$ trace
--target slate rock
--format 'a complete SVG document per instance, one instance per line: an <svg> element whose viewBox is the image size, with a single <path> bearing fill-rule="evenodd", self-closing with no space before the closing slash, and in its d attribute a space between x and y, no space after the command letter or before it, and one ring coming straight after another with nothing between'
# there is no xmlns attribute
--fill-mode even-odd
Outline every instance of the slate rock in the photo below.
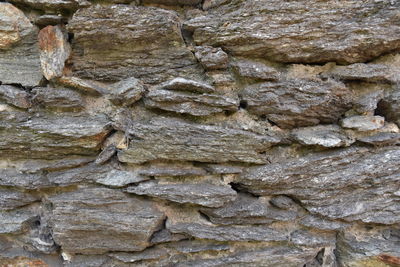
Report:
<svg viewBox="0 0 400 267"><path fill-rule="evenodd" d="M291 134L296 141L302 144L307 145L316 145L324 147L342 147L349 146L356 141L355 139L345 132L343 129L336 125L320 125L316 126L298 128L294 129Z"/></svg>
<svg viewBox="0 0 400 267"><path fill-rule="evenodd" d="M99 150L99 145L111 129L107 118L103 115L99 115L88 117L84 114L68 115L59 115L41 114L41 116L35 116L30 118L30 114L22 113L21 121L15 121L14 115L7 119L2 119L0 126L0 135L1 139L0 143L1 155L6 155L18 158L28 157L32 159L35 158L55 158L64 155L92 155Z"/></svg>
<svg viewBox="0 0 400 267"><path fill-rule="evenodd" d="M7 211L0 211L0 234L17 234L22 233L28 230L29 223L35 220L39 216L31 207L29 207L19 209Z"/></svg>
<svg viewBox="0 0 400 267"><path fill-rule="evenodd" d="M227 243L204 240L197 240L193 239L195 240L186 240L175 242L172 243L167 246L180 252L185 253L194 253L206 251L225 251L230 249L230 247Z"/></svg>
<svg viewBox="0 0 400 267"><path fill-rule="evenodd" d="M335 233L328 233L314 232L306 230L296 230L290 233L290 242L291 242L296 245L303 246L312 247L316 247L335 246L336 239L335 237Z"/></svg>
<svg viewBox="0 0 400 267"><path fill-rule="evenodd" d="M376 146L395 145L400 144L400 133L394 133L382 132L369 136L361 137L356 139L364 143L370 144Z"/></svg>
<svg viewBox="0 0 400 267"><path fill-rule="evenodd" d="M335 123L351 106L352 95L349 89L341 83L331 80L323 81L300 78L294 79L285 79L278 82L267 82L249 86L244 89L242 93L242 98L247 104L247 110L251 113L258 115L262 115L282 128L290 128L316 125L320 123Z"/></svg>
<svg viewBox="0 0 400 267"><path fill-rule="evenodd" d="M42 26L54 25L53 26L64 23L68 20L64 17L60 15L62 14L57 15L53 14L45 14L39 16L34 19L34 23L37 25Z"/></svg>
<svg viewBox="0 0 400 267"><path fill-rule="evenodd" d="M137 183L148 180L151 178L144 176L138 174L138 173L120 170L112 170L108 172L106 176L102 176L95 178L95 182L105 185L115 187L122 187L131 184Z"/></svg>
<svg viewBox="0 0 400 267"><path fill-rule="evenodd" d="M110 87L110 94L109 98L112 103L119 105L123 105L127 106L131 105L137 101L140 100L146 90L145 85L139 80L133 77L128 78L113 84Z"/></svg>
<svg viewBox="0 0 400 267"><path fill-rule="evenodd" d="M250 79L262 80L271 81L277 81L279 78L279 73L275 68L271 67L268 66L260 62L244 59L239 59L232 63L233 66L236 70L239 75L239 76Z"/></svg>
<svg viewBox="0 0 400 267"><path fill-rule="evenodd" d="M40 199L39 198L31 194L14 190L10 189L2 188L0 188L0 210L9 210L24 206L31 203L36 201Z"/></svg>
<svg viewBox="0 0 400 267"><path fill-rule="evenodd" d="M185 92L157 89L159 90L153 90L148 93L144 101L146 107L152 108L156 108L183 114L189 114L195 116L207 116L226 111L230 111L233 112L238 110L239 102L238 98L215 94L205 94L207 93L200 94Z"/></svg>
<svg viewBox="0 0 400 267"><path fill-rule="evenodd" d="M291 221L295 220L297 216L296 212L278 209L270 205L267 201L263 201L258 198L243 194L239 194L237 198L233 201L228 203L221 207L216 209L201 209L201 212L205 214L212 223L225 225L234 224L266 224L278 221Z"/></svg>
<svg viewBox="0 0 400 267"><path fill-rule="evenodd" d="M352 117L344 118L341 122L341 126L345 128L356 129L354 130L363 131L370 131L379 129L383 127L384 126L385 118L381 116L350 116Z"/></svg>
<svg viewBox="0 0 400 267"><path fill-rule="evenodd" d="M157 84L168 80L179 75L183 77L199 77L201 72L194 55L186 46L181 34L180 19L174 11L152 7L121 5L102 6L97 4L90 7L78 10L69 22L67 27L68 31L74 34L72 49L73 76L100 81L119 81L133 76L147 84ZM95 19L96 23L87 23Z"/></svg>
<svg viewBox="0 0 400 267"><path fill-rule="evenodd" d="M127 263L131 263L146 260L160 260L168 256L168 251L162 248L158 248L154 247L153 248L149 248L144 250L144 251L139 252L127 253L113 253L109 254L111 257L123 262Z"/></svg>
<svg viewBox="0 0 400 267"><path fill-rule="evenodd" d="M30 87L39 85L42 78L40 63L39 52L37 41L38 28L30 23L29 19L25 16L23 12L7 2L0 2L0 24L3 30L0 31L0 81L4 84L20 84L24 86Z"/></svg>
<svg viewBox="0 0 400 267"><path fill-rule="evenodd" d="M155 4L172 5L196 5L201 3L203 1L199 0L143 0L143 3L146 4Z"/></svg>
<svg viewBox="0 0 400 267"><path fill-rule="evenodd" d="M152 237L150 241L153 244L157 244L161 243L177 241L185 239L187 239L187 236L182 234L174 234L170 232L170 231L166 229L162 229L162 230L155 232Z"/></svg>
<svg viewBox="0 0 400 267"><path fill-rule="evenodd" d="M178 163L152 163L144 166L138 171L141 175L150 176L168 176L172 177L177 176L200 176L208 174L204 169L197 167L193 166L193 164L182 162Z"/></svg>
<svg viewBox="0 0 400 267"><path fill-rule="evenodd" d="M108 92L106 85L100 83L96 81L84 79L78 78L80 77L67 76L63 76L57 79L58 83L67 87L73 88L85 93L94 95L98 96L100 95L107 94Z"/></svg>
<svg viewBox="0 0 400 267"><path fill-rule="evenodd" d="M393 51L398 51L400 47L397 13L400 4L396 1L385 0L377 2L371 0L361 3L355 0L346 1L346 7L332 0L311 2L302 0L285 2L264 0L260 1L250 1L232 0L224 5L220 5L210 9L206 14L198 16L185 22L184 25L186 30L193 32L193 38L196 45L205 45L218 46L236 56L246 56L264 58L274 61L289 63L317 63L332 62L347 63L364 62L375 58L380 55Z"/></svg>
<svg viewBox="0 0 400 267"><path fill-rule="evenodd" d="M9 85L0 85L0 99L4 100L7 103L19 108L26 109L30 108L32 104L31 101L29 93L15 86Z"/></svg>
<svg viewBox="0 0 400 267"><path fill-rule="evenodd" d="M302 225L307 227L319 229L324 230L339 230L345 228L349 226L349 224L345 222L339 221L328 220L324 218L321 218L317 216L309 215L304 216L299 222Z"/></svg>
<svg viewBox="0 0 400 267"><path fill-rule="evenodd" d="M288 240L288 236L285 232L264 226L217 226L209 225L198 223L170 223L167 219L167 229L174 233L182 233L190 235L197 238L204 239L209 239L219 241L283 241Z"/></svg>
<svg viewBox="0 0 400 267"><path fill-rule="evenodd" d="M58 11L65 10L71 10L73 11L79 8L85 7L90 5L90 2L86 0L10 0L10 2L17 4L26 5L32 8L37 9Z"/></svg>
<svg viewBox="0 0 400 267"><path fill-rule="evenodd" d="M79 93L67 88L57 87L35 87L32 91L33 96L32 100L34 103L49 109L52 109L62 111L78 111L83 109L85 105L82 97Z"/></svg>
<svg viewBox="0 0 400 267"><path fill-rule="evenodd" d="M384 116L386 120L394 122L398 125L400 125L400 115L399 117L400 111L400 88L398 87L397 87L386 96L378 103L378 109L380 113L380 114Z"/></svg>
<svg viewBox="0 0 400 267"><path fill-rule="evenodd" d="M246 131L219 126L194 124L176 120L163 118L158 118L147 122L143 121L138 121L134 122L126 129L126 133L132 137L128 148L118 152L119 161L131 163L141 163L158 159L209 162L241 162L262 163L266 161L262 154L258 153L266 150L272 145L280 142L280 138L272 133L267 135L261 135Z"/></svg>
<svg viewBox="0 0 400 267"><path fill-rule="evenodd" d="M388 147L372 149L357 147L309 154L299 158L283 160L282 162L256 167L251 167L241 174L237 181L241 186L252 193L259 195L289 195L301 202L302 206L312 213L327 217L331 219L342 219L348 221L354 221L358 220L368 223L393 224L398 223L400 219L398 193L399 188L398 163L400 152L399 147Z"/></svg>
<svg viewBox="0 0 400 267"><path fill-rule="evenodd" d="M160 226L164 218L163 214L157 210L151 202L132 197L128 197L119 191L103 188L83 188L76 191L63 193L50 197L49 199L53 205L52 217L53 235L54 240L66 251L73 253L90 254L100 254L107 251L140 251L149 246L149 240L151 236ZM84 238L85 242L81 242Z"/></svg>
<svg viewBox="0 0 400 267"><path fill-rule="evenodd" d="M396 83L400 81L400 78L398 74L400 70L397 68L382 64L370 64L358 63L345 66L336 66L326 74L341 80L352 81L378 82L389 83Z"/></svg>
<svg viewBox="0 0 400 267"><path fill-rule="evenodd" d="M227 54L220 48L216 48L209 46L198 46L196 47L195 48L195 55L197 59L198 59L200 63L206 70L210 70L225 69L228 67L229 58Z"/></svg>
<svg viewBox="0 0 400 267"><path fill-rule="evenodd" d="M95 161L96 164L101 165L105 163L111 159L116 153L117 151L115 145L113 145L111 144L104 148L98 156Z"/></svg>
<svg viewBox="0 0 400 267"><path fill-rule="evenodd" d="M185 91L201 93L211 93L215 92L215 88L203 82L201 82L194 80L187 79L179 77L180 78L175 78L162 84L161 84L160 88L163 89L170 90Z"/></svg>
<svg viewBox="0 0 400 267"><path fill-rule="evenodd" d="M136 186L131 186L126 189L126 192L141 195L145 195L165 199L179 203L187 203L200 205L208 207L219 207L228 202L233 201L236 197L236 191L227 186L220 186L202 183L196 184L185 183L175 184L163 184L152 181L141 183Z"/></svg>

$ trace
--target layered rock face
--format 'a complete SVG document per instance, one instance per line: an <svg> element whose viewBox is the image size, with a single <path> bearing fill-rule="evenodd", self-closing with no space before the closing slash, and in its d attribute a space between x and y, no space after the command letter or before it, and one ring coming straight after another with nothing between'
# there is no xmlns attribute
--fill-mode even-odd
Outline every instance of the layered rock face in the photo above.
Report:
<svg viewBox="0 0 400 267"><path fill-rule="evenodd" d="M361 267L400 267L400 2L392 0L305 1L251 0L11 0L0 2L0 266L166 266Z"/></svg>

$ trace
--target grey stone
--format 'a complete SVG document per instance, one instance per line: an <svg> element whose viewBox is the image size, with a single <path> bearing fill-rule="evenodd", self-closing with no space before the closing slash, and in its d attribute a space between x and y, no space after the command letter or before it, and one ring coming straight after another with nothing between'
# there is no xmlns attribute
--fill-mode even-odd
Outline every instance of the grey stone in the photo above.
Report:
<svg viewBox="0 0 400 267"><path fill-rule="evenodd" d="M95 178L95 182L105 185L115 187L121 187L125 186L129 184L137 183L151 179L148 177L146 177L133 172L118 170L112 170L104 177L99 177Z"/></svg>
<svg viewBox="0 0 400 267"><path fill-rule="evenodd" d="M156 209L152 202L147 201L132 197L128 197L122 193L116 190L101 188L83 188L76 191L63 193L49 198L54 207L52 213L53 237L57 244L61 245L63 250L74 253L89 254L100 254L107 251L140 251L149 246L149 240L151 236L161 225L164 218L164 215ZM85 242L81 242L84 238Z"/></svg>
<svg viewBox="0 0 400 267"><path fill-rule="evenodd" d="M380 64L371 64L358 63L345 66L336 66L330 71L326 74L342 80L353 81L379 82L391 83L395 83L400 82L400 77L399 75L400 69L386 65Z"/></svg>
<svg viewBox="0 0 400 267"><path fill-rule="evenodd" d="M261 135L246 131L218 126L195 124L164 118L158 118L147 122L141 121L132 122L128 129L126 129L126 133L133 137L127 149L118 152L118 157L121 162L139 163L159 159L208 162L241 162L262 163L267 161L260 152L267 150L272 145L280 142L280 138L272 133L268 133L268 135Z"/></svg>
<svg viewBox="0 0 400 267"><path fill-rule="evenodd" d="M176 78L164 83L160 86L161 89L172 90L185 91L201 93L211 93L215 92L215 88L203 82L200 82L183 78Z"/></svg>
<svg viewBox="0 0 400 267"><path fill-rule="evenodd" d="M264 226L216 226L204 224L196 223L169 223L169 220L167 220L167 229L174 233L182 233L190 235L197 238L204 239L209 239L219 241L283 241L288 240L287 233L271 228Z"/></svg>
<svg viewBox="0 0 400 267"><path fill-rule="evenodd" d="M196 5L201 3L203 1L199 0L143 0L143 3L146 4L155 4L172 5Z"/></svg>
<svg viewBox="0 0 400 267"><path fill-rule="evenodd" d="M14 190L4 188L0 188L0 210L9 210L24 206L31 203L36 201L40 199L38 197L31 194Z"/></svg>
<svg viewBox="0 0 400 267"><path fill-rule="evenodd" d="M110 94L109 98L112 103L119 105L127 105L125 106L131 105L137 101L141 99L146 90L145 85L140 81L133 77L128 78L113 84L110 87Z"/></svg>
<svg viewBox="0 0 400 267"><path fill-rule="evenodd" d="M232 63L233 67L237 70L238 74L242 77L250 79L262 80L273 81L277 81L279 78L279 74L277 70L262 63L255 61L243 59L240 59Z"/></svg>
<svg viewBox="0 0 400 267"><path fill-rule="evenodd" d="M29 222L33 220L38 217L37 213L29 207L23 208L15 210L7 211L0 211L0 234L18 234L27 231Z"/></svg>
<svg viewBox="0 0 400 267"><path fill-rule="evenodd" d="M140 252L126 253L113 253L109 254L111 257L123 262L130 263L146 260L160 260L168 256L168 251L162 248L159 248L155 247L153 248L149 248L145 250Z"/></svg>
<svg viewBox="0 0 400 267"><path fill-rule="evenodd" d="M228 67L229 58L227 54L220 48L216 48L208 46L198 46L196 47L195 48L195 55L201 64L206 70L210 70L225 69Z"/></svg>
<svg viewBox="0 0 400 267"><path fill-rule="evenodd" d="M111 159L116 153L117 151L115 145L110 145L108 146L102 150L102 151L98 156L95 161L96 164L101 165L105 163Z"/></svg>
<svg viewBox="0 0 400 267"><path fill-rule="evenodd" d="M398 125L400 125L400 87L396 87L395 90L391 91L388 95L383 98L383 100L378 103L378 109L383 116L384 116L386 120L395 122Z"/></svg>
<svg viewBox="0 0 400 267"><path fill-rule="evenodd" d="M90 5L90 2L86 0L10 0L10 2L17 4L21 4L26 5L32 8L38 9L49 10L64 10L66 9L71 10L75 10L79 8L85 7Z"/></svg>
<svg viewBox="0 0 400 267"><path fill-rule="evenodd" d="M352 145L356 140L346 133L343 129L336 125L319 125L317 126L306 127L294 129L292 132L292 136L293 136L295 140L302 144L307 145L316 145L326 147L344 147Z"/></svg>
<svg viewBox="0 0 400 267"><path fill-rule="evenodd" d="M132 76L150 84L157 84L179 76L185 77L200 78L201 70L193 54L186 46L181 34L180 19L174 11L152 7L139 7L124 5L113 5L109 6L93 5L92 7L78 10L69 22L67 27L68 31L74 34L72 45L73 54L72 59L74 76L101 81L118 81ZM87 23L93 20L97 23Z"/></svg>
<svg viewBox="0 0 400 267"><path fill-rule="evenodd" d="M82 255L76 254L68 261L64 261L63 263L65 267L102 267L109 261L109 257L105 255Z"/></svg>
<svg viewBox="0 0 400 267"><path fill-rule="evenodd" d="M0 24L2 29L0 32L0 81L4 84L20 84L27 87L38 86L42 78L39 54L39 49L37 41L38 28L30 23L29 19L25 16L23 12L9 3L1 2L0 5Z"/></svg>
<svg viewBox="0 0 400 267"><path fill-rule="evenodd" d="M364 143L370 144L376 146L395 145L400 144L400 133L391 133L381 132L383 133L379 133L369 136L361 137L356 139Z"/></svg>
<svg viewBox="0 0 400 267"><path fill-rule="evenodd" d="M45 107L45 108L58 110L63 111L78 111L84 109L84 100L80 94L70 89L59 87L54 88L52 87L37 87L32 90L33 97L32 100L34 103Z"/></svg>
<svg viewBox="0 0 400 267"><path fill-rule="evenodd" d="M377 109L379 101L383 100L384 94L383 89L371 87L372 90L369 90L365 92L361 92L354 100L353 109L360 114L373 114L376 109ZM366 87L367 87L364 83L359 86Z"/></svg>
<svg viewBox="0 0 400 267"><path fill-rule="evenodd" d="M187 236L182 234L174 234L170 232L170 231L166 229L162 229L162 230L155 232L152 237L150 241L153 245L154 244L169 242L178 241L183 239L187 239Z"/></svg>
<svg viewBox="0 0 400 267"><path fill-rule="evenodd" d="M348 227L349 225L348 223L340 221L336 221L328 220L324 218L319 218L321 217L311 215L307 215L300 220L299 223L307 227L319 229L324 230L339 230Z"/></svg>
<svg viewBox="0 0 400 267"><path fill-rule="evenodd" d="M153 181L141 183L136 186L131 186L126 189L126 192L141 195L145 195L169 200L174 202L195 204L210 207L219 207L235 199L237 194L234 190L227 186L220 186L202 183L196 184L185 183L175 184L161 184Z"/></svg>
<svg viewBox="0 0 400 267"><path fill-rule="evenodd" d="M292 63L319 63L328 62L351 63L368 61L380 55L393 51L398 51L400 47L397 13L400 4L396 1L385 0L377 2L372 0L361 3L355 0L346 1L346 6L333 0L311 2L302 0L285 2L264 0L255 2L251 1L231 0L225 5L218 5L204 14L185 22L185 29L193 32L193 38L196 45L207 45L223 47L227 51L235 55L265 58L274 61Z"/></svg>
<svg viewBox="0 0 400 267"><path fill-rule="evenodd" d="M50 25L40 30L38 37L39 44L40 50L40 56L41 66L43 74L47 80L51 80L57 77L61 77L63 74L65 62L69 57L71 52L71 48L68 39L67 33L59 25L55 26Z"/></svg>
<svg viewBox="0 0 400 267"><path fill-rule="evenodd" d="M42 114L29 118L30 114L22 113L20 122L14 117L15 113L10 118L3 118L2 115L7 116L7 112L3 112L0 116L2 118L0 132L0 155L12 157L47 158L49 157L53 159L65 155L92 155L99 150L99 145L111 129L108 121L106 117L102 115L98 115L89 117L85 114L66 115L48 114Z"/></svg>
<svg viewBox="0 0 400 267"><path fill-rule="evenodd" d="M141 175L150 176L200 176L208 174L204 169L197 167L193 166L193 164L181 162L179 163L154 163L143 166L143 168L138 171Z"/></svg>
<svg viewBox="0 0 400 267"><path fill-rule="evenodd" d="M281 209L288 210L297 210L298 206L292 199L286 196L282 195L277 195L279 196L274 196L270 199L270 203L274 206Z"/></svg>
<svg viewBox="0 0 400 267"><path fill-rule="evenodd" d="M185 253L194 253L206 251L225 251L230 249L230 246L226 243L222 243L213 241L203 240L185 240L181 241L172 243L167 247L169 247L173 248L180 252Z"/></svg>
<svg viewBox="0 0 400 267"><path fill-rule="evenodd" d="M341 126L345 128L356 129L354 130L363 131L370 131L379 129L383 127L384 126L385 118L381 116L353 116L346 118L341 121Z"/></svg>
<svg viewBox="0 0 400 267"><path fill-rule="evenodd" d="M247 110L251 113L258 115L264 115L270 120L283 128L289 128L316 125L320 123L335 123L351 106L352 94L343 84L330 80L324 81L320 80L302 79L288 79L277 82L267 82L250 86L244 89L242 96L243 100L247 102Z"/></svg>
<svg viewBox="0 0 400 267"><path fill-rule="evenodd" d="M329 233L313 232L306 230L297 230L291 233L290 234L290 242L291 242L296 245L311 247L316 247L335 246L336 239L335 234L336 233Z"/></svg>
<svg viewBox="0 0 400 267"><path fill-rule="evenodd" d="M225 164L208 164L204 165L204 167L209 173L214 174L234 174L241 173L243 170L243 168L238 166L234 166Z"/></svg>
<svg viewBox="0 0 400 267"><path fill-rule="evenodd" d="M100 83L92 80L82 79L78 77L67 76L63 76L57 79L58 83L67 87L73 88L78 90L84 93L95 95L100 95L107 94L108 92L106 85Z"/></svg>
<svg viewBox="0 0 400 267"><path fill-rule="evenodd" d="M7 103L19 108L27 109L31 107L32 103L31 102L29 93L21 89L14 86L8 85L0 85L0 99L3 99Z"/></svg>
<svg viewBox="0 0 400 267"><path fill-rule="evenodd" d="M237 97L231 97L223 95L213 94L205 94L207 93L199 94L194 93L157 89L159 90L153 90L148 93L144 101L146 107L152 108L156 108L169 111L196 116L206 116L227 111L231 111L233 112L238 110L239 100Z"/></svg>
<svg viewBox="0 0 400 267"><path fill-rule="evenodd" d="M223 4L229 3L232 0L204 0L203 2L203 6L202 6L204 10L208 10L215 7L219 6Z"/></svg>
<svg viewBox="0 0 400 267"><path fill-rule="evenodd" d="M43 26L52 25L54 26L58 24L62 24L66 22L68 20L64 17L60 15L62 14L57 15L53 14L45 14L35 18L34 22L36 25Z"/></svg>
<svg viewBox="0 0 400 267"><path fill-rule="evenodd" d="M392 224L398 223L400 219L398 195L399 189L398 161L400 157L400 151L398 147L388 147L373 149L357 147L310 154L296 159L290 159L264 166L250 168L241 174L236 182L251 192L260 195L274 195L278 194L289 195L301 202L303 206L312 213L321 215L333 219L343 219L347 221L359 220L368 223Z"/></svg>
<svg viewBox="0 0 400 267"><path fill-rule="evenodd" d="M230 224L266 224L278 221L292 221L297 218L297 212L281 210L271 206L266 200L262 201L258 198L243 194L239 194L235 200L217 209L201 209L202 213L206 214L210 221L215 224L229 225Z"/></svg>

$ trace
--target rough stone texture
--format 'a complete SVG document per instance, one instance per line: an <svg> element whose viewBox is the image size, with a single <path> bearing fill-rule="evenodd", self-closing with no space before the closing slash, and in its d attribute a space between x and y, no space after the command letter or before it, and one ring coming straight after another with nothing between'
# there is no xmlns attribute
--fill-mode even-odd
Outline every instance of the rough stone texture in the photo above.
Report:
<svg viewBox="0 0 400 267"><path fill-rule="evenodd" d="M128 148L119 152L118 155L119 160L123 162L140 163L157 159L180 160L188 160L204 162L225 162L229 161L238 162L243 162L262 163L266 161L265 157L261 153L281 140L275 135L261 135L246 131L217 126L193 124L169 119L158 119L147 122L132 122L126 132L133 137Z"/></svg>
<svg viewBox="0 0 400 267"><path fill-rule="evenodd" d="M253 1L231 0L227 4L209 10L208 14L191 19L184 24L186 29L193 31L193 37L196 45L206 45L219 46L236 55L265 58L283 62L316 63L329 62L350 63L366 61L391 51L398 51L400 47L398 15L399 2L387 0L376 2L371 0L361 3L355 0L348 0L343 3L339 3L333 0L327 1L307 1L299 0L287 2L261 0L263 1Z"/></svg>
<svg viewBox="0 0 400 267"><path fill-rule="evenodd" d="M256 267L400 267L400 12L400 2L395 0L290 0L9 0L0 2L0 266L81 267L225 266Z"/></svg>
<svg viewBox="0 0 400 267"><path fill-rule="evenodd" d="M305 79L288 79L277 82L269 82L253 85L246 88L242 93L242 97L247 103L247 108L249 112L259 115L265 115L267 118L281 127L311 126L321 123L329 123L336 122L351 106L351 92L343 84L330 80L326 81Z"/></svg>
<svg viewBox="0 0 400 267"><path fill-rule="evenodd" d="M132 197L127 197L122 193L111 189L93 188L89 188L71 192L65 193L49 198L54 207L52 216L53 232L53 236L55 241L62 246L65 251L71 252L97 254L110 250L125 251L139 251L148 246L148 242L153 232L157 230L162 222L164 217L162 213L157 210L152 203ZM83 237L87 242L81 242Z"/></svg>

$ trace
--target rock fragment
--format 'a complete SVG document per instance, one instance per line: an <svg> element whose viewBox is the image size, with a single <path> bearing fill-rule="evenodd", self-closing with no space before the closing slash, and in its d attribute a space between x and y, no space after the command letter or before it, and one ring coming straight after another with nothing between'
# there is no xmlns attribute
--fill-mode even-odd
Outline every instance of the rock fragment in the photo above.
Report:
<svg viewBox="0 0 400 267"><path fill-rule="evenodd" d="M354 130L363 131L370 131L379 129L383 127L384 125L384 121L385 121L384 117L378 116L353 116L346 118L341 121L341 126L345 128L356 129Z"/></svg>
<svg viewBox="0 0 400 267"><path fill-rule="evenodd" d="M229 59L227 54L220 48L216 48L208 46L199 46L195 47L195 55L203 67L207 70L212 70L225 69L228 67L228 63Z"/></svg>
<svg viewBox="0 0 400 267"><path fill-rule="evenodd" d="M31 101L29 93L21 89L11 85L0 85L0 99L4 100L8 103L14 106L19 108L26 109L30 108L32 104Z"/></svg>
<svg viewBox="0 0 400 267"><path fill-rule="evenodd" d="M337 125L320 125L316 126L306 127L294 129L292 132L294 139L302 144L307 145L316 145L326 147L345 147L350 145L355 142L355 139L353 138Z"/></svg>
<svg viewBox="0 0 400 267"><path fill-rule="evenodd" d="M255 61L248 60L244 59L240 59L238 60L232 64L233 66L237 71L240 76L246 78L251 79L271 81L277 81L279 78L279 74L277 70L262 63Z"/></svg>
<svg viewBox="0 0 400 267"><path fill-rule="evenodd" d="M119 82L112 84L110 88L110 94L109 98L112 103L119 105L123 105L127 106L131 105L140 99L146 90L145 85L140 81L134 77L130 77Z"/></svg>
<svg viewBox="0 0 400 267"><path fill-rule="evenodd" d="M49 109L64 111L78 111L84 109L84 101L82 97L79 93L67 88L57 87L35 87L32 91L33 96L32 100L34 103Z"/></svg>

